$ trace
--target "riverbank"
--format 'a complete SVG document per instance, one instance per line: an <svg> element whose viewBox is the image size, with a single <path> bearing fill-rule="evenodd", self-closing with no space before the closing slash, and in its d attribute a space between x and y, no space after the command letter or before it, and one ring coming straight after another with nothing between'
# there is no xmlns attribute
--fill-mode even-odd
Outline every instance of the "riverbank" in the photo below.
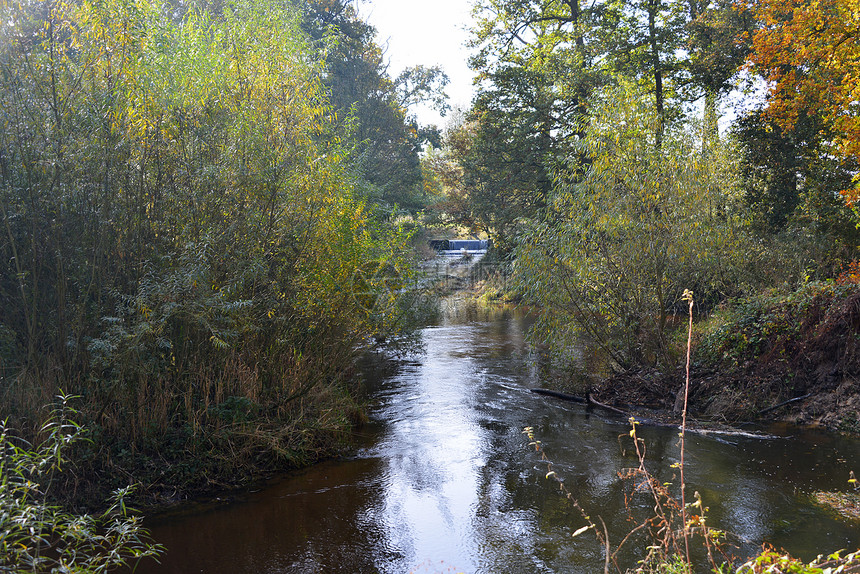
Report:
<svg viewBox="0 0 860 574"><path fill-rule="evenodd" d="M63 452L68 461L53 479L50 501L76 512L99 513L107 507L112 492L133 484L134 490L126 499L129 505L144 512L251 486L283 472L303 467L348 451L353 430L367 419L362 398L360 377L350 368L333 378L307 389L301 386L308 378L282 379L279 391L243 393L225 373L210 379L190 376L182 383L190 390L183 397L161 379L164 393L144 396L145 386L136 387L141 396L133 411L117 398L106 407L89 392L63 393L63 389L45 386L54 396L41 397L39 402L31 398L33 385L11 381L1 393L4 417L10 435L23 444L39 445L45 438L43 418L57 403L57 395L65 395L72 411L67 422L82 429L82 439ZM249 376L235 384L250 387L257 382ZM209 391L219 384L220 397Z"/></svg>
<svg viewBox="0 0 860 574"><path fill-rule="evenodd" d="M689 402L690 413L698 417L729 422L760 420L778 420L800 425L813 425L836 431L859 433L860 428L860 290L856 282L811 282L788 294L767 294L720 309L696 328ZM668 372L645 368L611 377L600 386L597 395L612 404L642 405L675 412L679 410L678 393L683 386L685 370L681 366Z"/></svg>
<svg viewBox="0 0 860 574"><path fill-rule="evenodd" d="M805 383L796 394L784 389L785 374L775 370L769 373L751 369L739 369L728 372L720 372L709 366L698 365L691 370L691 383L689 401L689 413L694 417L728 423L763 421L784 422L801 426L814 426L837 432L859 433L860 394L855 379L844 378L831 382L813 381ZM614 375L605 381L595 393L598 400L615 406L628 408L645 407L662 411L670 418L681 418L676 407L683 388L685 372L681 369L666 373L653 369L641 369L635 371Z"/></svg>
<svg viewBox="0 0 860 574"><path fill-rule="evenodd" d="M689 414L700 419L728 423L759 421L776 421L821 427L833 431L860 434L860 285L855 281L843 278L835 281L811 282L789 293L765 293L757 297L731 302L698 319L694 327L689 404ZM642 408L660 412L664 420L680 419L682 392L686 375L684 364L686 333L678 331L676 346L677 366L671 369L641 366L624 372L589 378L587 386L597 401L632 412ZM488 279L474 284L470 297L482 304L507 304L518 301L516 295L506 291L504 283ZM553 378L560 389L585 396L581 382L567 381L563 374Z"/></svg>
<svg viewBox="0 0 860 574"><path fill-rule="evenodd" d="M188 421L178 420L164 428L153 428L136 439L107 433L92 417L82 397L69 397L67 402L73 411L68 422L80 426L82 439L64 452L69 461L55 477L50 496L54 502L77 512L101 512L106 506L112 492L132 484L134 488L125 499L129 505L146 514L159 513L185 503L228 499L237 492L243 492L265 483L272 478L351 452L355 430L367 422L366 405L363 399L361 377L353 371L347 382L310 389L303 397L278 405L268 402L253 402L242 397L232 396L209 409L206 417Z"/></svg>

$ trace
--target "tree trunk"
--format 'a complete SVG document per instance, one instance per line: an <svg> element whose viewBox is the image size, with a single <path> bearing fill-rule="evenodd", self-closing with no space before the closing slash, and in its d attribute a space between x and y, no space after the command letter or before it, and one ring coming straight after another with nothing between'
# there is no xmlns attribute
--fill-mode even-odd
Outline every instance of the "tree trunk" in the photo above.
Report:
<svg viewBox="0 0 860 574"><path fill-rule="evenodd" d="M648 24L649 44L651 52L651 62L654 80L655 90L655 101L657 117L657 125L655 128L655 145L658 150L661 149L664 129L664 102L662 68L659 52L659 44L657 34L657 26L656 19L660 6L660 0L649 0L648 5Z"/></svg>
<svg viewBox="0 0 860 574"><path fill-rule="evenodd" d="M705 96L703 116L702 153L706 155L719 138L718 118L717 107L717 93L712 89L709 88Z"/></svg>

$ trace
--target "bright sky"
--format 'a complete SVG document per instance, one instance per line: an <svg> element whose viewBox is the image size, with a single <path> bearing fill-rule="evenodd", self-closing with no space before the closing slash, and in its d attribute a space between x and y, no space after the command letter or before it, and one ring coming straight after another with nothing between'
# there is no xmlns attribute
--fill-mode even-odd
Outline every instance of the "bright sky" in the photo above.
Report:
<svg viewBox="0 0 860 574"><path fill-rule="evenodd" d="M466 63L470 52L464 45L469 36L467 30L471 22L471 0L358 0L357 9L378 31L377 41L382 46L387 47L386 56L390 64L389 75L394 79L404 68L419 65L429 66L440 65L450 78L450 82L446 90L451 107L469 108L473 94L472 83L473 74ZM415 109L420 124L435 124L442 128L447 124L447 118L441 118L435 111L427 109Z"/></svg>

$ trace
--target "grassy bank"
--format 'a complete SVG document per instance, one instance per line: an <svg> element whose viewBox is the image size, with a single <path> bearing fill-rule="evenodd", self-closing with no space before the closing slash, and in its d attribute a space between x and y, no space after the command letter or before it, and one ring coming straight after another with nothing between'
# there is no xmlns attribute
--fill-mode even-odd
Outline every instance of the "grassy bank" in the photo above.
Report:
<svg viewBox="0 0 860 574"><path fill-rule="evenodd" d="M72 397L68 403L76 409L75 421L85 429L84 439L67 450L68 468L57 479L51 497L72 508L99 509L112 491L133 484L137 487L129 498L136 506L162 506L251 484L275 473L303 466L344 451L349 445L352 431L365 420L363 406L359 398L361 381L353 369L348 369L336 380L301 391L298 379L292 382L292 394L269 392L252 395L235 393L205 400L198 396L161 394L142 400L133 411L119 401L110 409L83 396ZM40 428L57 399L31 411L16 410L18 416L6 418L11 433L35 444L42 439ZM5 406L15 405L25 391L14 386L4 392ZM204 380L195 379L192 384L204 386Z"/></svg>

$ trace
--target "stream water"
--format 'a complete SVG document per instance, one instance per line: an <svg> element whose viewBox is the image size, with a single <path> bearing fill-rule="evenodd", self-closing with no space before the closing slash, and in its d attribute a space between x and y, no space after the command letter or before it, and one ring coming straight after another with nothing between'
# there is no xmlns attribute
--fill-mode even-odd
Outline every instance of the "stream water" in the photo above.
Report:
<svg viewBox="0 0 860 574"><path fill-rule="evenodd" d="M137 572L230 574L463 572L472 573L603 572L603 552L591 532L572 538L571 534L585 524L579 512L565 499L521 431L531 425L566 485L589 515L605 520L611 542L616 545L634 525L627 513L640 515L654 505L642 494L630 496L632 484L619 478L618 472L635 465L626 420L529 392L542 383L526 335L529 317L510 311L483 312L467 307L449 315L441 324L422 330L422 351L398 361L368 360L364 370L371 384L372 424L363 431L358 450L348 459L322 463L228 503L209 504L149 521L154 538L169 548L159 565L148 565ZM860 547L860 528L811 503L810 493L816 490L845 490L850 469L860 470L860 441L817 431L775 427L761 430L768 436L688 435L686 457L688 492L699 491L708 507L709 524L731 531L735 555L749 555L766 542L810 560L820 553ZM672 481L672 465L679 457L677 430L642 426L639 432L646 442L648 467L663 480ZM648 540L637 538L618 556L622 570L644 555Z"/></svg>

